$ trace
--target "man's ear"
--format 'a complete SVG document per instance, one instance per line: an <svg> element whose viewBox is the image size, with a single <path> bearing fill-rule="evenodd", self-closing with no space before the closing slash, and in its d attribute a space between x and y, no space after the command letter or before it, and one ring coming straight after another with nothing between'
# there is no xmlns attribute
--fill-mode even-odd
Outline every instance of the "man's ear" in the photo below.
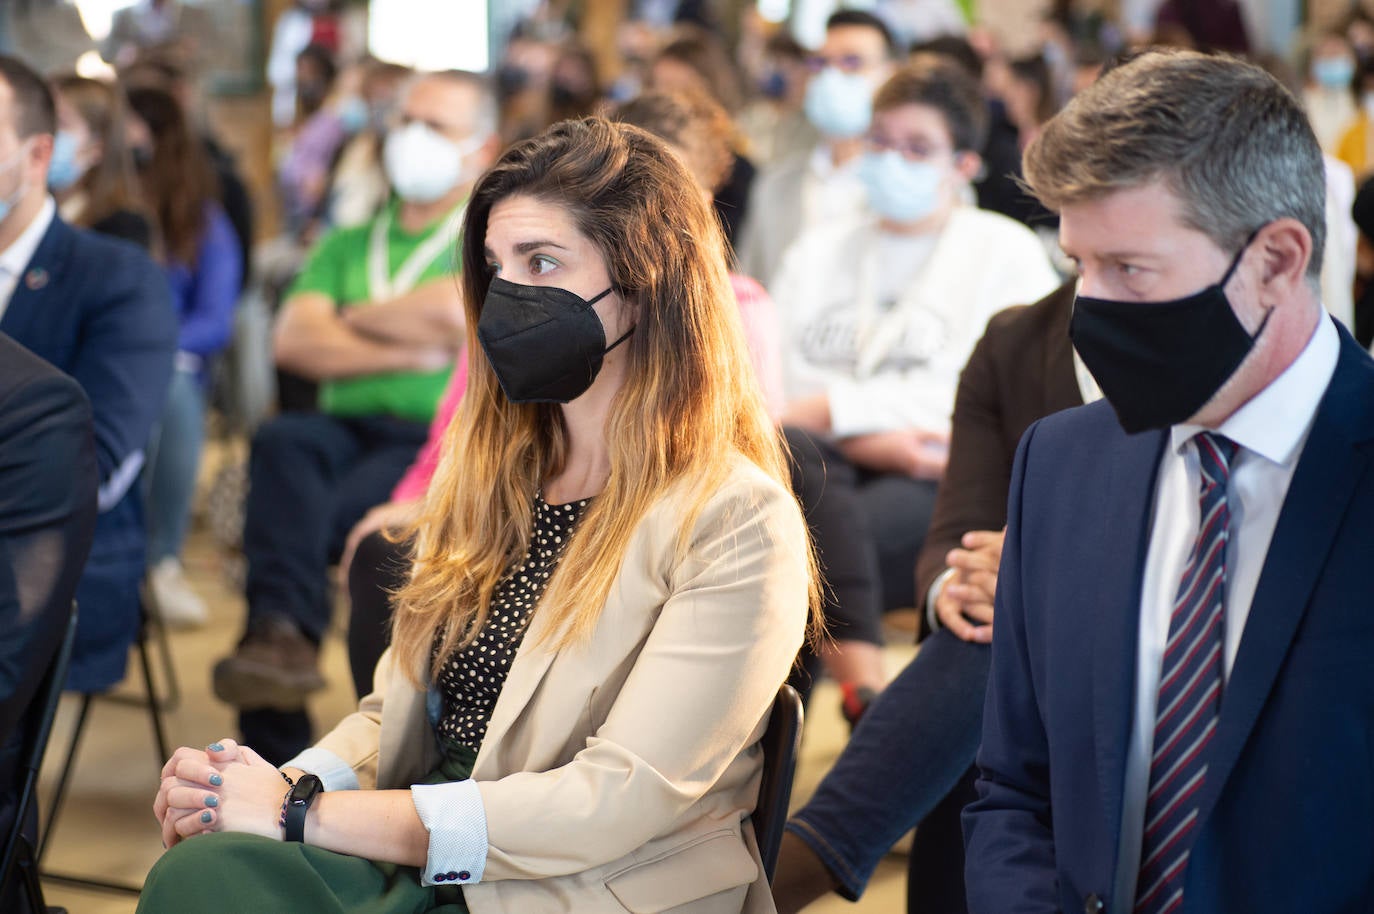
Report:
<svg viewBox="0 0 1374 914"><path fill-rule="evenodd" d="M1306 283L1308 270L1313 254L1313 239L1306 226L1296 219L1285 217L1274 221L1263 228L1252 245L1262 256L1262 271L1260 279L1261 294L1265 297L1287 297L1295 293Z"/></svg>
<svg viewBox="0 0 1374 914"><path fill-rule="evenodd" d="M51 162L54 143L54 134L40 133L32 136L23 141L31 144L25 156L27 165L30 170L40 170L45 176Z"/></svg>
<svg viewBox="0 0 1374 914"><path fill-rule="evenodd" d="M971 183L978 178L983 169L983 159L977 152L969 151L960 151L955 154L954 162L956 172L967 182Z"/></svg>

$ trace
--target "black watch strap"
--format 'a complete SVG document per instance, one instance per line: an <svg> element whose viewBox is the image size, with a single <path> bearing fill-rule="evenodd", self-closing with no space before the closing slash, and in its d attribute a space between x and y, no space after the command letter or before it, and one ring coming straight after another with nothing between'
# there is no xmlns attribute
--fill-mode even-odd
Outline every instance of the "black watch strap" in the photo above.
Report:
<svg viewBox="0 0 1374 914"><path fill-rule="evenodd" d="M317 797L324 789L321 780L314 774L305 774L297 780L289 793L285 807L284 828L285 841L303 842L306 819L309 809Z"/></svg>

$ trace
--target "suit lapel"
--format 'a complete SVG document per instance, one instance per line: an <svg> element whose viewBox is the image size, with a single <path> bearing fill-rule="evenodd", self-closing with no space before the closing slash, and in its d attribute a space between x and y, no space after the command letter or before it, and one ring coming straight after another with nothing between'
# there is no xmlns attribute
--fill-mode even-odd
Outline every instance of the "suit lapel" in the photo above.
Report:
<svg viewBox="0 0 1374 914"><path fill-rule="evenodd" d="M70 239L71 229L55 216L25 269L21 274L0 322L0 329L14 337L25 340L46 338L51 332L49 318L45 318L43 303L56 289L62 276Z"/></svg>
<svg viewBox="0 0 1374 914"><path fill-rule="evenodd" d="M1101 495L1109 509L1092 511L1101 525L1094 533L1096 544L1090 554L1097 563L1095 598L1088 609L1098 615L1084 623L1093 634L1093 700L1095 753L1103 811L1106 817L1105 835L1114 843L1120 832L1126 760L1134 706L1136 665L1142 581L1151 528L1155 483L1166 433L1158 432L1127 436L1118 429L1112 445L1104 449L1102 457L1107 466L1105 491ZM1114 845L1109 856L1115 858Z"/></svg>
<svg viewBox="0 0 1374 914"><path fill-rule="evenodd" d="M494 776L493 772L486 771L485 766L490 760L489 748L500 746L504 738L529 703L539 685L543 680L558 653L550 646L559 640L556 634L542 639L541 617L537 614L521 642L496 702L473 769L473 776L479 780Z"/></svg>
<svg viewBox="0 0 1374 914"><path fill-rule="evenodd" d="M1342 329L1342 349L1333 379L1320 403L1280 513L1257 586L1223 701L1207 777L1199 798L1199 822L1206 822L1270 693L1360 478L1369 470L1369 455L1356 445L1374 439L1374 373L1365 354Z"/></svg>
<svg viewBox="0 0 1374 914"><path fill-rule="evenodd" d="M1073 407L1083 402L1074 368L1073 351L1069 333L1069 325L1073 302L1076 292L1076 283L1071 281L1063 285L1053 293L1045 325L1046 333L1042 374L1046 381L1046 400L1044 405L1046 414Z"/></svg>

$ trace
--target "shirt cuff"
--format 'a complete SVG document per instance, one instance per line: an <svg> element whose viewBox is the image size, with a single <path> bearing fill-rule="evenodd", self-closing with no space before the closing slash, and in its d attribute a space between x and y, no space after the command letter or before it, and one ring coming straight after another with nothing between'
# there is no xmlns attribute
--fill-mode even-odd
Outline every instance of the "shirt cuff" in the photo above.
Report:
<svg viewBox="0 0 1374 914"><path fill-rule="evenodd" d="M295 768L317 775L326 791L349 790L359 790L359 782L355 770L334 753L320 747L312 747L305 750L281 767L286 768Z"/></svg>
<svg viewBox="0 0 1374 914"><path fill-rule="evenodd" d="M420 818L430 835L426 867L421 877L422 886L480 883L483 874L489 846L484 808L477 784L473 779L431 785L412 785L411 790L413 802Z"/></svg>
<svg viewBox="0 0 1374 914"><path fill-rule="evenodd" d="M941 626L936 609L936 600L942 587L954 575L955 570L947 567L933 582L927 594L926 601L926 619L932 633L939 630Z"/></svg>

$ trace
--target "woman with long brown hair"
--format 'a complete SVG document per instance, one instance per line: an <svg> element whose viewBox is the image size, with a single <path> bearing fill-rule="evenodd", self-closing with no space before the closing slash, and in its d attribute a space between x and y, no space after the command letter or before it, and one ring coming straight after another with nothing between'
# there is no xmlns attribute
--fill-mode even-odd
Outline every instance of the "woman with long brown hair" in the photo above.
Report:
<svg viewBox="0 0 1374 914"><path fill-rule="evenodd" d="M129 91L130 108L151 135L151 152L139 173L144 198L153 216L163 254L163 263L180 323L177 359L148 480L149 560L150 580L158 609L165 621L181 624L200 624L206 617L205 605L184 580L179 557L187 528L205 430L205 410L209 360L227 346L232 333L234 307L241 290L244 264L233 228L218 201L218 184L212 164L176 98L162 89L140 87Z"/></svg>
<svg viewBox="0 0 1374 914"><path fill-rule="evenodd" d="M58 127L48 181L63 217L70 224L134 242L147 250L153 246L152 227L138 187L133 157L127 138L127 104L123 93L116 85L70 73L51 80L58 113Z"/></svg>
<svg viewBox="0 0 1374 914"><path fill-rule="evenodd" d="M698 27L680 26L674 39L659 51L650 68L650 87L658 92L701 91L712 97L732 118L742 106L743 97L738 68L717 35ZM738 228L744 221L756 168L746 154L747 144L741 132L732 124L730 143L731 157L726 170L713 188L713 204L724 224L727 241L733 245ZM757 277L764 282L772 277Z"/></svg>
<svg viewBox="0 0 1374 914"><path fill-rule="evenodd" d="M466 212L461 245L470 357L470 382L416 527L412 575L398 595L391 648L377 665L374 693L331 733L280 771L228 740L204 750L180 749L168 763L154 808L171 849L149 876L140 910L520 911L665 910L698 913L773 910L748 817L756 799L761 763L758 744L772 700L792 664L817 599L815 567L780 442L751 371L729 285L721 232L686 166L658 140L637 128L590 119L564 122L508 150L478 184Z"/></svg>

